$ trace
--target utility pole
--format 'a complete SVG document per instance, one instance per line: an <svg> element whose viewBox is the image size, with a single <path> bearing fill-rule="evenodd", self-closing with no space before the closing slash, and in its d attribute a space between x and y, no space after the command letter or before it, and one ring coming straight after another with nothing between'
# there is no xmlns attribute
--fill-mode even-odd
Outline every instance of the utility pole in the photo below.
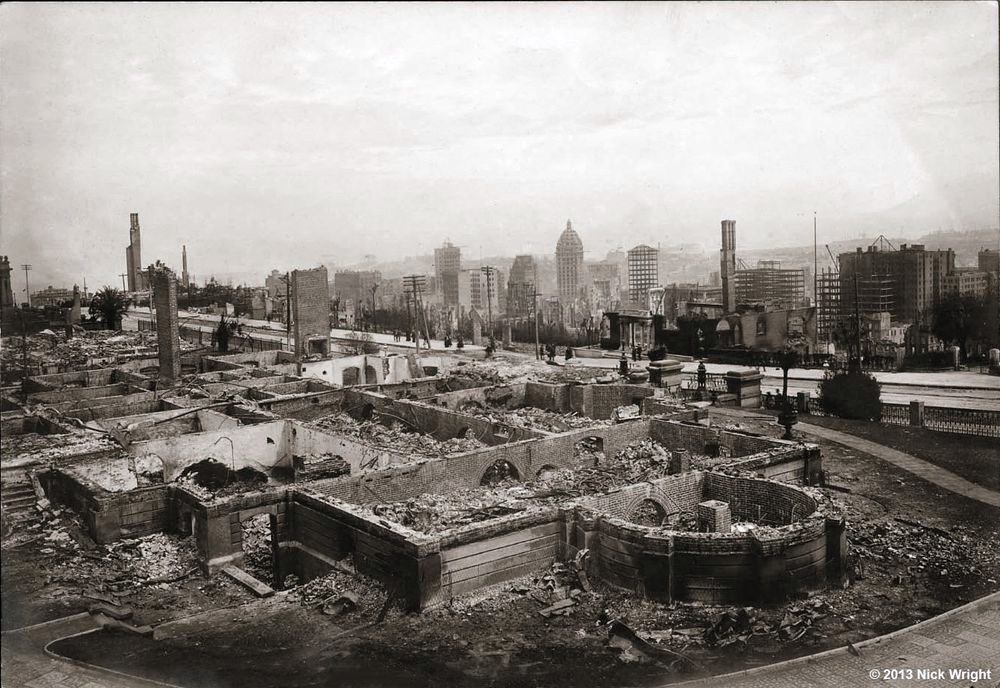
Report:
<svg viewBox="0 0 1000 688"><path fill-rule="evenodd" d="M32 269L32 265L28 264L23 264L21 266L25 273L26 290L26 297L29 308L31 307L31 298L28 277L28 272Z"/></svg>
<svg viewBox="0 0 1000 688"><path fill-rule="evenodd" d="M854 285L855 315L855 331L854 335L856 350L855 367L854 369L860 371L861 367L861 321L860 302L858 288L858 284L857 265L855 265L855 270L853 276Z"/></svg>
<svg viewBox="0 0 1000 688"><path fill-rule="evenodd" d="M414 306L417 312L417 330L415 333L415 340L416 350L419 355L420 322L423 322L424 330L424 334L429 343L429 330L428 330L422 304L420 297L420 293L424 280L423 275L406 275L403 282L409 289L408 293L413 294Z"/></svg>
<svg viewBox="0 0 1000 688"><path fill-rule="evenodd" d="M374 332L375 324L376 300L375 300L377 288L380 286L376 281L371 288L372 298L371 323L372 329Z"/></svg>
<svg viewBox="0 0 1000 688"><path fill-rule="evenodd" d="M818 248L817 231L817 220L816 213L814 210L814 268L813 272L814 280L814 285L813 298L814 306L818 304L818 278L817 274L818 266L818 253L817 246Z"/></svg>
<svg viewBox="0 0 1000 688"><path fill-rule="evenodd" d="M533 274L532 291L531 295L535 329L535 348L536 360L541 360L539 336L539 318L537 302L537 298L539 295L537 291L537 266L535 266L533 270Z"/></svg>
<svg viewBox="0 0 1000 688"><path fill-rule="evenodd" d="M489 337L492 338L494 332L493 327L492 316L491 293L491 279L494 269L492 266L484 266L480 269L486 276L486 287L488 307L488 319Z"/></svg>
<svg viewBox="0 0 1000 688"><path fill-rule="evenodd" d="M289 350L292 350L291 335L291 310L290 287L290 273L287 271L284 279L286 287L286 336L287 346Z"/></svg>

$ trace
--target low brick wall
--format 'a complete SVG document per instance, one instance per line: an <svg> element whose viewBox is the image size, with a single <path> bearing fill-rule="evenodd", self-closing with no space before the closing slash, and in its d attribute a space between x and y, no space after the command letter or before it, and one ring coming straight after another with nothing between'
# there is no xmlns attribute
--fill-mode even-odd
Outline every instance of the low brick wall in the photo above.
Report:
<svg viewBox="0 0 1000 688"><path fill-rule="evenodd" d="M437 407L425 402L391 399L384 395L348 389L345 398L345 408L360 417L364 417L364 409L369 409L379 414L379 420L385 424L400 422L414 429L429 435L440 441L468 435L488 445L498 445L538 437L546 437L549 433L497 423L493 423L487 420Z"/></svg>
<svg viewBox="0 0 1000 688"><path fill-rule="evenodd" d="M111 492L91 482L58 469L54 469L39 474L39 481L51 501L66 505L81 517L92 539L99 544L105 544L125 538L139 537L171 529L171 502L166 485L155 485L122 492Z"/></svg>
<svg viewBox="0 0 1000 688"><path fill-rule="evenodd" d="M566 556L586 546L595 554L594 571L607 582L656 599L677 599L729 604L781 599L797 590L822 588L830 577L842 577L847 549L843 520L802 490L778 482L708 473L694 472L627 487L610 494L580 500ZM626 519L642 499L649 499L689 513L701 500L716 499L729 503L734 519L785 524L743 533L698 533L640 526Z"/></svg>

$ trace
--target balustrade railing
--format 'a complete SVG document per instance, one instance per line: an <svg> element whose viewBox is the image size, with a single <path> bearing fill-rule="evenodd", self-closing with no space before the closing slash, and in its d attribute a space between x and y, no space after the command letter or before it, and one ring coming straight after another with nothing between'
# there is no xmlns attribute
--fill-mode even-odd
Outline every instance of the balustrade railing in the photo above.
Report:
<svg viewBox="0 0 1000 688"><path fill-rule="evenodd" d="M976 409L950 408L931 406L924 406L921 427L935 431L989 437L1000 437L1000 411ZM914 425L909 404L882 402L880 423L889 425L908 426ZM819 397L810 396L806 401L805 408L808 415L825 416ZM762 407L776 410L782 407L781 396L768 393L762 396ZM797 399L791 398L792 403L798 408Z"/></svg>

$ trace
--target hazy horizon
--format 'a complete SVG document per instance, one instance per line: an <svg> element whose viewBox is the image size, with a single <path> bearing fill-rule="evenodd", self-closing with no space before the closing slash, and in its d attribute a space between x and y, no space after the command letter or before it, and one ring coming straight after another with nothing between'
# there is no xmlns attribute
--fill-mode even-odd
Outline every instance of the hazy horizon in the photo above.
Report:
<svg viewBox="0 0 1000 688"><path fill-rule="evenodd" d="M720 219L736 219L740 249L811 244L813 212L819 217L820 242L996 227L1000 208L997 3L790 3L327 4L0 4L0 253L33 266L31 290L55 286L120 284L131 211L140 213L143 264L160 259L180 271L181 244L187 245L191 272L202 277L302 267L358 264L367 253L382 262L430 252L448 238L467 256L551 253L568 217L584 241L588 260L641 243L718 245Z"/></svg>

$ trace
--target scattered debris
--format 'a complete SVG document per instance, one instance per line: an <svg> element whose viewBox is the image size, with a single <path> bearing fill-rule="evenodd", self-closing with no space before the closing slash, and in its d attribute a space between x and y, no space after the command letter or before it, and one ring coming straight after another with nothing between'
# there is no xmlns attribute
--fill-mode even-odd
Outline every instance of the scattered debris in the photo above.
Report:
<svg viewBox="0 0 1000 688"><path fill-rule="evenodd" d="M396 454L412 456L415 461L424 458L435 458L480 449L487 445L472 437L458 437L442 441L437 440L428 435L412 431L405 423L390 420L388 425L381 424L377 413L373 414L373 420L365 421L356 421L345 413L337 413L310 422L313 426L330 432L354 438L364 443L380 447Z"/></svg>

